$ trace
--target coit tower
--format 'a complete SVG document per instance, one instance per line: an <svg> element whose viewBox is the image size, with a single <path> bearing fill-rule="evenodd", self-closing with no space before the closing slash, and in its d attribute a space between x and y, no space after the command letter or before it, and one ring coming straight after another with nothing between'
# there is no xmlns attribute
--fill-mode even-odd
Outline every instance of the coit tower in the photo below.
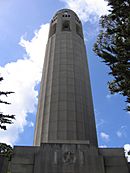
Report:
<svg viewBox="0 0 130 173"><path fill-rule="evenodd" d="M96 130L93 107L90 83L88 67L85 46L81 22L76 14L72 10L66 9L62 9L56 13L51 21L49 35L46 50L44 65L41 82L36 123L34 142L34 146L15 146L11 163L11 172L14 173L116 173L129 173L129 166L124 156L124 152L123 148L114 148L116 149L108 148L98 148L97 141Z"/></svg>
<svg viewBox="0 0 130 173"><path fill-rule="evenodd" d="M89 75L86 53L82 28L81 22L76 14L72 10L64 9L57 12L51 21L48 42L47 42L45 58L42 76L38 107L35 134L34 144L39 146L44 143L52 143L85 142L90 145L97 146L97 141L95 124L93 107L91 91Z"/></svg>

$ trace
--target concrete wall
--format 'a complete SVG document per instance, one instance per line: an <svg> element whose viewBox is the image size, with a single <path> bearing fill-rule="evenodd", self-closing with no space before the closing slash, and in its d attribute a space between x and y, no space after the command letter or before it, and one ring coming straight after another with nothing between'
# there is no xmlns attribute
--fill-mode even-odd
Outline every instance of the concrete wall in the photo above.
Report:
<svg viewBox="0 0 130 173"><path fill-rule="evenodd" d="M11 173L33 173L34 165L35 153L37 152L38 148L36 147L14 147L14 152L11 163Z"/></svg>
<svg viewBox="0 0 130 173"><path fill-rule="evenodd" d="M0 156L0 173L7 173L8 167L8 163L9 163L7 158L2 156Z"/></svg>
<svg viewBox="0 0 130 173"><path fill-rule="evenodd" d="M94 147L89 147L89 145L79 144L43 144L42 146L37 148L35 147L15 147L14 150L14 154L12 159L11 168L11 173L63 173L87 173L85 172L94 173L104 173L103 158L103 157L98 155L98 150Z"/></svg>
<svg viewBox="0 0 130 173"><path fill-rule="evenodd" d="M128 165L127 159L125 157L123 148L108 148L104 149L99 149L99 153L104 157L104 161L105 173L126 173L130 172Z"/></svg>
<svg viewBox="0 0 130 173"><path fill-rule="evenodd" d="M15 147L11 165L11 173L129 173L128 164L124 155L123 149L116 149L118 148L112 149L109 148L105 149L99 149L95 147L92 147L88 144L84 144L80 141L79 144L71 143L65 144L61 143L57 144L56 143L44 144L40 147Z"/></svg>

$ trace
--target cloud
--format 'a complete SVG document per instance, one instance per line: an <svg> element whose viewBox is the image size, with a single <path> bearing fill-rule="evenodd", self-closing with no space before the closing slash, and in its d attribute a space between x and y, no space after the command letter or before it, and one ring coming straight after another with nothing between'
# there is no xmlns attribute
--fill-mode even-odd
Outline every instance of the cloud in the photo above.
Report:
<svg viewBox="0 0 130 173"><path fill-rule="evenodd" d="M130 144L125 144L124 147L125 155L128 161L129 163L130 161L130 154L127 153L130 152Z"/></svg>
<svg viewBox="0 0 130 173"><path fill-rule="evenodd" d="M117 131L117 133L116 133L119 138L123 137L122 136L122 132L121 131Z"/></svg>
<svg viewBox="0 0 130 173"><path fill-rule="evenodd" d="M107 2L103 0L60 0L66 3L66 8L69 8L76 12L80 18L83 22L91 21L92 22L97 20L100 16L108 13L109 6L108 8L107 3Z"/></svg>
<svg viewBox="0 0 130 173"><path fill-rule="evenodd" d="M109 99L113 96L109 94L107 94L106 98Z"/></svg>
<svg viewBox="0 0 130 173"><path fill-rule="evenodd" d="M32 122L28 122L28 127L34 127L34 123L31 121Z"/></svg>
<svg viewBox="0 0 130 173"><path fill-rule="evenodd" d="M34 113L36 110L38 92L35 88L40 81L44 59L45 49L48 35L49 25L50 24L45 24L41 26L39 30L35 31L35 36L33 37L31 41L25 39L25 38L21 37L20 42L19 44L23 47L26 52L26 53L23 58L18 58L16 62L11 62L7 64L3 67L0 67L0 71L1 75L4 79L1 83L0 86L0 90L3 91L13 91L16 93L14 94L10 94L8 98L2 97L1 98L1 99L6 100L11 103L11 105L7 105L1 104L1 109L0 111L9 114L14 114L16 115L16 119L12 125L7 125L8 130L6 131L0 130L0 142L5 142L9 144L13 144L18 140L20 133L24 132L24 127L27 126L33 126L33 123L26 120L28 113Z"/></svg>
<svg viewBox="0 0 130 173"><path fill-rule="evenodd" d="M101 138L106 142L108 142L110 140L110 136L106 133L105 132L101 132L100 135Z"/></svg>
<svg viewBox="0 0 130 173"><path fill-rule="evenodd" d="M96 121L96 128L99 129L97 128L101 127L106 123L105 120L100 117L101 113L96 109L94 109Z"/></svg>
<svg viewBox="0 0 130 173"><path fill-rule="evenodd" d="M127 137L126 131L127 127L125 126L121 126L120 128L116 133L116 134L119 138L126 137Z"/></svg>
<svg viewBox="0 0 130 173"><path fill-rule="evenodd" d="M98 122L97 120L96 126L97 128L101 126L105 123L105 120L101 119L100 118Z"/></svg>
<svg viewBox="0 0 130 173"><path fill-rule="evenodd" d="M106 97L108 99L112 99L110 98L114 97L119 95L116 93L114 94L107 94Z"/></svg>
<svg viewBox="0 0 130 173"><path fill-rule="evenodd" d="M108 146L106 145L100 145L99 148L108 148Z"/></svg>

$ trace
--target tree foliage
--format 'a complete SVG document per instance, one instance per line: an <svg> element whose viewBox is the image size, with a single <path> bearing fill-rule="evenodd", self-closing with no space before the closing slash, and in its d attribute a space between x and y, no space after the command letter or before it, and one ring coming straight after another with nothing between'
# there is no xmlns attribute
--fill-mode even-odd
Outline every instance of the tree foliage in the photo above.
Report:
<svg viewBox="0 0 130 173"><path fill-rule="evenodd" d="M13 122L14 121L11 121L15 119L15 115L6 115L2 113L4 112L0 112L0 128L4 130L6 130L6 125L4 124L12 124ZM0 96L3 95L5 95L6 97L10 94L15 92L7 92L9 91L6 92L0 91ZM0 99L0 103L7 104L11 104L7 102ZM0 81L4 80L2 79L4 78L0 77Z"/></svg>
<svg viewBox="0 0 130 173"><path fill-rule="evenodd" d="M0 143L0 156L7 157L10 162L13 152L13 148L11 146L4 143Z"/></svg>
<svg viewBox="0 0 130 173"><path fill-rule="evenodd" d="M130 0L107 0L108 4L111 8L108 15L105 15L100 18L100 23L101 29L96 42L94 45L94 50L97 55L102 58L103 62L105 62L106 65L110 67L110 70L109 75L113 75L113 80L108 82L108 87L111 93L112 94L119 93L126 97L127 107L126 105L126 110L130 112Z"/></svg>

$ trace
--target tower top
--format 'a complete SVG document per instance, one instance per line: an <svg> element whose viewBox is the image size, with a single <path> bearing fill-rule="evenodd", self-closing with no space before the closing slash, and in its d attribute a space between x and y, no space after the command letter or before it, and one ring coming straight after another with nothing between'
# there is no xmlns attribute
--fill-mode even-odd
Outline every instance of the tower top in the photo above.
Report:
<svg viewBox="0 0 130 173"><path fill-rule="evenodd" d="M70 9L62 9L58 11L57 11L55 15L67 13L72 13L76 16L78 17L76 13L72 10Z"/></svg>
<svg viewBox="0 0 130 173"><path fill-rule="evenodd" d="M53 17L50 23L50 27L49 38L53 36L54 36L54 34L58 35L60 34L64 34L63 30L64 31L69 31L67 35L71 33L76 34L77 36L77 34L83 39L82 25L80 20L76 13L73 11L69 9L62 9L58 11Z"/></svg>
<svg viewBox="0 0 130 173"><path fill-rule="evenodd" d="M52 21L55 21L57 18L57 16L68 17L74 16L77 22L81 23L81 22L77 14L73 11L69 9L62 9L58 11L57 11L54 16L53 15Z"/></svg>

